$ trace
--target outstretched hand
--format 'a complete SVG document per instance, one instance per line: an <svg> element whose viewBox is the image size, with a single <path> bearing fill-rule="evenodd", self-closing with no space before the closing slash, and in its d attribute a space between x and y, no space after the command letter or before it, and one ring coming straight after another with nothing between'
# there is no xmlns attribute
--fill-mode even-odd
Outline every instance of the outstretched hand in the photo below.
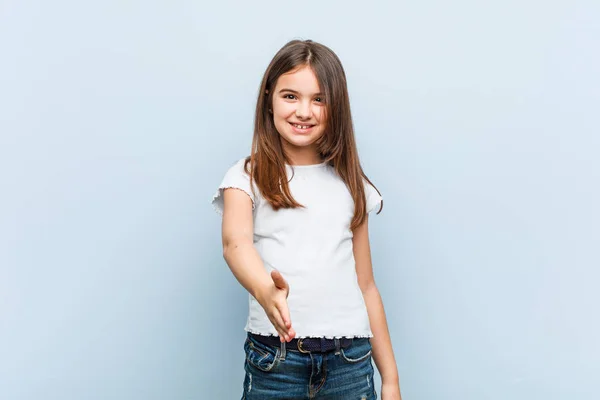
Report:
<svg viewBox="0 0 600 400"><path fill-rule="evenodd" d="M262 301L259 301L266 313L269 319L279 334L281 342L285 341L288 342L294 338L296 334L292 327L287 300L289 293L289 285L278 270L274 270L270 273L273 283L262 296Z"/></svg>

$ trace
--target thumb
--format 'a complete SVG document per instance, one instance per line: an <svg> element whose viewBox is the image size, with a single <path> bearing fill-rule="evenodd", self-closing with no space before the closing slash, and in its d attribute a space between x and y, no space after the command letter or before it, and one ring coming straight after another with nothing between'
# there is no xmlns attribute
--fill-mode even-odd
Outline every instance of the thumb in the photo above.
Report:
<svg viewBox="0 0 600 400"><path fill-rule="evenodd" d="M275 270L274 269L271 273L271 277L276 287L280 289L284 289L288 290L289 288L287 282L280 273L279 271Z"/></svg>

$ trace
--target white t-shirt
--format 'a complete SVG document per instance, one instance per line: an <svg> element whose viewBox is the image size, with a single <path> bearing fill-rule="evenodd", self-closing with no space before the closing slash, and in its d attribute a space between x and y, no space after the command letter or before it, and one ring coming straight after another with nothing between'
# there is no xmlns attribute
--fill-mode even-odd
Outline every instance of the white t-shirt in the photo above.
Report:
<svg viewBox="0 0 600 400"><path fill-rule="evenodd" d="M222 215L223 209L223 189L228 188L242 189L253 201L254 245L262 259L267 272L277 269L288 282L290 290L287 300L292 324L298 337L372 337L366 306L357 279L350 226L354 211L354 203L349 190L333 168L325 163L305 166L286 166L291 194L304 208L274 210L260 194L258 187L254 185L256 197L251 193L249 176L244 170L244 159L241 159L228 170L212 201L216 211ZM249 313L245 330L252 333L279 336L261 306L253 296L249 294ZM382 199L373 186L364 181L367 199L367 212L378 210Z"/></svg>

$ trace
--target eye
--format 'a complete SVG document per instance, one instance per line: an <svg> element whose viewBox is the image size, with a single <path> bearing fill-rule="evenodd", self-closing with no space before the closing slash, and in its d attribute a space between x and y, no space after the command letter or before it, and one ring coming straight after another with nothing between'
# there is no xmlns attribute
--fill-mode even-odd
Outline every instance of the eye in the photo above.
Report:
<svg viewBox="0 0 600 400"><path fill-rule="evenodd" d="M291 94L286 94L283 96L285 99L289 99L293 100L295 97L295 95Z"/></svg>
<svg viewBox="0 0 600 400"><path fill-rule="evenodd" d="M324 98L320 97L316 97L318 98L315 98L315 102L316 101L320 103L324 103Z"/></svg>

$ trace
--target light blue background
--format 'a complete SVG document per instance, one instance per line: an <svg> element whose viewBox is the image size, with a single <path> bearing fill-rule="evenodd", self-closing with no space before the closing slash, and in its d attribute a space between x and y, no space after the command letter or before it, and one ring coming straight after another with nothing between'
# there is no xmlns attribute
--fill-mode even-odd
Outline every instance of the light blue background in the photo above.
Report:
<svg viewBox="0 0 600 400"><path fill-rule="evenodd" d="M359 149L366 172L385 196L384 213L371 217L371 242L376 279L385 304L405 400L587 399L599 398L600 353L599 284L600 250L599 27L600 5L591 1L440 1L353 3L338 1L269 2L131 1L1 1L0 10L0 400L132 400L235 399L241 397L246 294L221 258L220 220L208 203L228 166L249 153L255 100L262 73L275 52L291 38L310 38L327 44L337 53L346 67Z"/></svg>

